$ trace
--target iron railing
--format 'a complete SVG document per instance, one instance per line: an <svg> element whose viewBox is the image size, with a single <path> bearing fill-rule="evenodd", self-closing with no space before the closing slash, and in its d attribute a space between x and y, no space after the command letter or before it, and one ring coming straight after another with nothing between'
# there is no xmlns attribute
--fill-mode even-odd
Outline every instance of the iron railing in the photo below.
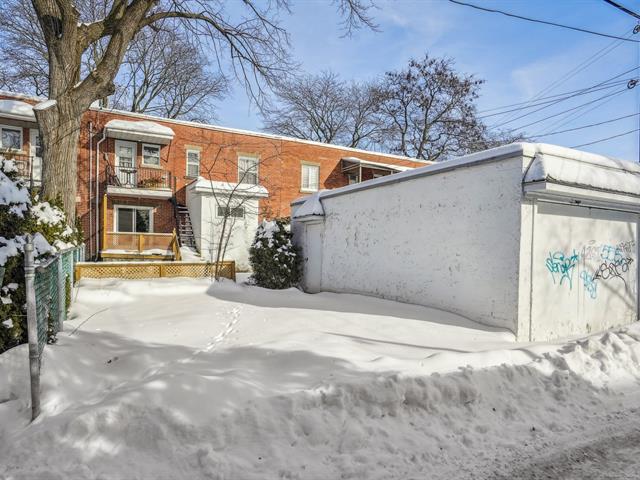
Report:
<svg viewBox="0 0 640 480"><path fill-rule="evenodd" d="M112 186L128 188L155 189L170 189L172 185L171 172L158 168L137 166L137 167L124 166L107 164L105 172L106 178L106 184Z"/></svg>
<svg viewBox="0 0 640 480"><path fill-rule="evenodd" d="M14 152L0 150L0 154L6 159L11 160L14 162L17 169L18 176L25 181L26 185L32 188L41 184L42 176L42 158L22 154L18 154Z"/></svg>

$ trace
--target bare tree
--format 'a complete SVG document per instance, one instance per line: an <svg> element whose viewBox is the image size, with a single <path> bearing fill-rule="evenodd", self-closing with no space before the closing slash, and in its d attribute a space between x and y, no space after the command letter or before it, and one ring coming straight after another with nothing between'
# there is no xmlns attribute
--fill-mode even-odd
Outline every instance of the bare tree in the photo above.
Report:
<svg viewBox="0 0 640 480"><path fill-rule="evenodd" d="M116 90L115 80L125 55L132 41L144 29L161 26L182 32L191 38L221 66L227 65L244 86L252 97L259 99L263 93L263 86L271 84L274 78L286 75L291 68L287 50L288 42L287 32L278 24L278 12L289 8L288 0L279 0L259 6L252 0L232 4L234 9L242 8L243 12L231 11L224 0L109 0L104 14L91 21L84 21L79 7L74 0L32 0L46 50L49 102L41 103L35 110L41 132L43 145L43 178L42 193L44 197L61 197L69 219L74 219L77 182L77 150L81 117L93 102L112 95ZM347 21L346 27L349 32L354 25L371 23L367 13L370 5L357 0L335 0L337 7ZM100 52L88 72L83 71L84 59L93 51ZM9 9L22 0L7 0L2 3L2 9Z"/></svg>
<svg viewBox="0 0 640 480"><path fill-rule="evenodd" d="M126 84L117 86L114 102L115 107L137 112L163 116L169 118L183 118L196 121L212 121L215 117L215 101L221 99L227 88L227 82L223 73L213 71L209 62L198 48L190 43L178 32L162 28L154 30L148 28L139 33L132 43L125 56L119 75L127 79Z"/></svg>
<svg viewBox="0 0 640 480"><path fill-rule="evenodd" d="M380 142L386 145L390 151L417 158L437 161L452 155L467 153L474 150L474 146L485 132L484 126L478 118L475 104L482 81L471 75L460 74L453 69L453 62L448 59L430 58L426 56L421 60L411 60L407 68L396 72L386 72L382 85L382 100L380 104L380 112L384 122Z"/></svg>
<svg viewBox="0 0 640 480"><path fill-rule="evenodd" d="M274 99L262 108L261 113L266 131L298 138L355 147L364 147L377 132L379 125L377 118L378 90L374 84L352 82L350 85L341 80L336 73L327 71L317 75L306 75L279 82L274 89Z"/></svg>

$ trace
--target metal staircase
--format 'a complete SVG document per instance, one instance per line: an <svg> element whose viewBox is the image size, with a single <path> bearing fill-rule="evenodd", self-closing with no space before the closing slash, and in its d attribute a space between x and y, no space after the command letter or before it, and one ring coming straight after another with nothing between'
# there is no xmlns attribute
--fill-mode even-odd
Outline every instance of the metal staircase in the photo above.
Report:
<svg viewBox="0 0 640 480"><path fill-rule="evenodd" d="M181 246L187 246L191 248L195 251L197 250L193 228L188 209L185 205L177 204L175 206L176 221L178 229L177 231L179 242Z"/></svg>

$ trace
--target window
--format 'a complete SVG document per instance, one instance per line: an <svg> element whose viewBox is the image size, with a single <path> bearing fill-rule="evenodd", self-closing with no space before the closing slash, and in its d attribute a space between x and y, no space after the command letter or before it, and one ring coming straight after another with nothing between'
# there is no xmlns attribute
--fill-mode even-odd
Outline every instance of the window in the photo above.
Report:
<svg viewBox="0 0 640 480"><path fill-rule="evenodd" d="M188 177L198 177L200 173L200 151L196 150L187 150L187 168L186 173Z"/></svg>
<svg viewBox="0 0 640 480"><path fill-rule="evenodd" d="M258 158L250 156L238 156L238 179L239 183L258 185Z"/></svg>
<svg viewBox="0 0 640 480"><path fill-rule="evenodd" d="M302 169L301 190L303 191L314 192L319 190L319 171L320 167L318 165L306 164L302 164Z"/></svg>
<svg viewBox="0 0 640 480"><path fill-rule="evenodd" d="M15 150L22 151L22 129L18 127L0 126L0 148L7 150Z"/></svg>
<svg viewBox="0 0 640 480"><path fill-rule="evenodd" d="M160 146L156 145L146 144L142 144L142 151L143 155L142 162L143 165L160 166Z"/></svg>
<svg viewBox="0 0 640 480"><path fill-rule="evenodd" d="M244 207L238 207L218 206L217 213L218 217L223 217L244 218L245 212Z"/></svg>
<svg viewBox="0 0 640 480"><path fill-rule="evenodd" d="M146 233L151 233L153 230L152 217L152 208L148 207L116 207L116 231L119 232Z"/></svg>
<svg viewBox="0 0 640 480"><path fill-rule="evenodd" d="M348 184L350 185L359 183L359 177L357 173L349 173L347 174Z"/></svg>

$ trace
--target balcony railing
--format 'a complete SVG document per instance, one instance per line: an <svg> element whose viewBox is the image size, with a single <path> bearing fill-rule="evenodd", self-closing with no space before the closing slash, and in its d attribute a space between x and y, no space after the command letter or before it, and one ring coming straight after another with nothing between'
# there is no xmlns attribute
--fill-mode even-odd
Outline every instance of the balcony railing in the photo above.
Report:
<svg viewBox="0 0 640 480"><path fill-rule="evenodd" d="M4 151L0 150L0 155L7 159L12 160L15 164L18 176L24 180L31 187L40 185L42 177L42 158L15 153L10 151Z"/></svg>
<svg viewBox="0 0 640 480"><path fill-rule="evenodd" d="M141 167L115 166L108 164L106 168L106 181L107 185L118 187L162 190L171 188L171 173L162 169L149 167Z"/></svg>

